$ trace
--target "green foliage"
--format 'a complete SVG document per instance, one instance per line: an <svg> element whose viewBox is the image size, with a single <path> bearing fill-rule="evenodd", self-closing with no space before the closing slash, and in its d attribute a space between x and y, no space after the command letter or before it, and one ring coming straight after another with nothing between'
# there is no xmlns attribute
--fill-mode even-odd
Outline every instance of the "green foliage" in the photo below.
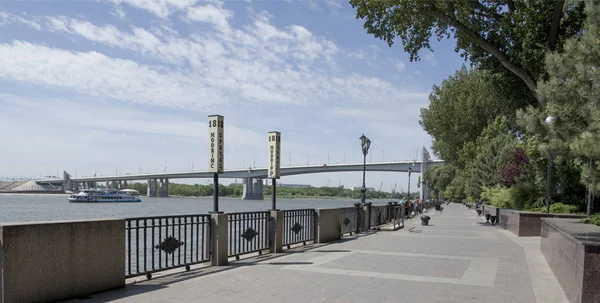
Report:
<svg viewBox="0 0 600 303"><path fill-rule="evenodd" d="M589 189L595 192L600 192L600 142L600 1L586 1L586 13L588 17L584 30L579 37L570 39L564 44L564 52L548 54L545 61L549 77L539 83L538 97L549 104L546 113L530 109L521 114L529 132L539 135L545 135L550 139L544 144L540 144L540 149L562 158L566 166L575 164L580 171L580 181ZM546 115L551 115L556 119L550 128L542 123Z"/></svg>
<svg viewBox="0 0 600 303"><path fill-rule="evenodd" d="M500 208L513 208L511 202L510 189L499 185L491 187L482 187L481 198L489 202L492 206Z"/></svg>
<svg viewBox="0 0 600 303"><path fill-rule="evenodd" d="M584 5L583 1L567 2L562 9L562 14L554 15L555 5L562 5L562 1L546 1L542 0L518 1L491 0L487 1L401 0L350 0L351 5L357 10L356 18L363 20L366 31L385 41L391 46L397 37L401 39L404 49L410 56L410 60L419 60L419 52L423 49L431 49L430 40L435 35L439 40L453 36L457 39L456 51L471 62L495 73L508 71L523 81L518 84L520 90L525 87L535 91L535 81L545 74L543 62L546 50L560 49L564 39L574 35L580 31L584 15L582 9ZM548 26L553 24L561 26Z"/></svg>
<svg viewBox="0 0 600 303"><path fill-rule="evenodd" d="M481 70L468 70L464 67L443 81L441 86L433 86L433 92L429 95L430 102L429 107L421 109L421 118L419 122L425 131L434 137L433 152L439 157L444 159L448 163L463 167L469 158L469 152L461 150L464 145L475 141L481 133L495 117L512 115L520 105L516 102L511 102L491 85L495 79L489 72Z"/></svg>
<svg viewBox="0 0 600 303"><path fill-rule="evenodd" d="M550 213L571 214L581 214L580 210L576 205L566 204L559 202L558 203L554 203L550 205ZM531 210L531 211L540 212L546 212L548 208L544 207L540 207L532 209Z"/></svg>
<svg viewBox="0 0 600 303"><path fill-rule="evenodd" d="M584 218L580 221L583 223L590 224L594 224L600 226L600 214L596 214L588 218Z"/></svg>
<svg viewBox="0 0 600 303"><path fill-rule="evenodd" d="M360 198L360 191L355 191L341 187L309 187L299 188L277 187L277 196L282 198L325 197L347 198L356 199ZM169 183L169 195L176 196L212 196L215 187L211 184L206 185L194 184L195 185L185 184ZM241 197L243 192L243 187L240 185L233 185L233 184L226 186L219 183L219 196L228 197ZM406 197L406 193L390 193L379 191L367 191L367 199L400 199ZM134 183L129 185L129 188L139 191L141 195L146 195L147 187L146 183ZM263 187L263 195L268 196L273 192L270 184ZM419 191L411 192L411 199L416 199L419 195Z"/></svg>

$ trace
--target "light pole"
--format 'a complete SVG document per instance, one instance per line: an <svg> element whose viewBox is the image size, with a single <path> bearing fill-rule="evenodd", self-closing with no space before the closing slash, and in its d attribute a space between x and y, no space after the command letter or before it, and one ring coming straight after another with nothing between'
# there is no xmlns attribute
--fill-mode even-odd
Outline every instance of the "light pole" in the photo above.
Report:
<svg viewBox="0 0 600 303"><path fill-rule="evenodd" d="M547 147L548 151L548 155L547 176L547 194L546 203L547 213L550 213L551 195L551 188L552 166L552 155L550 145L550 140L551 132L550 128L554 122L554 117L550 116L548 116L545 120L546 124L549 126L548 139L548 143Z"/></svg>
<svg viewBox="0 0 600 303"><path fill-rule="evenodd" d="M410 179L412 171L412 167L409 166L407 170L408 174L408 187L407 192L408 192L406 204L407 203L410 201Z"/></svg>
<svg viewBox="0 0 600 303"><path fill-rule="evenodd" d="M371 142L369 138L364 135L364 132L363 135L358 139L360 139L363 155L363 179L361 191L361 203L365 205L366 193L365 177L366 175L366 156L370 147Z"/></svg>

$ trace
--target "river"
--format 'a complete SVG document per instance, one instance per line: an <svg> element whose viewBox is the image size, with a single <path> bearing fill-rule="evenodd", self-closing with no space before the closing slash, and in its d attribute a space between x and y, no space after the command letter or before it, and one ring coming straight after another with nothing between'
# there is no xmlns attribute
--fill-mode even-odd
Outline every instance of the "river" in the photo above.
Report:
<svg viewBox="0 0 600 303"><path fill-rule="evenodd" d="M213 204L212 197L142 197L142 203L71 203L67 201L68 195L16 195L0 194L0 223L15 222L72 220L107 218L124 218L175 215L190 214L205 214L212 210ZM352 207L359 199L282 199L277 200L277 208L282 210L291 209ZM238 198L219 197L220 212L235 212L268 210L271 206L271 200L242 200ZM373 200L373 205L386 205L387 200Z"/></svg>

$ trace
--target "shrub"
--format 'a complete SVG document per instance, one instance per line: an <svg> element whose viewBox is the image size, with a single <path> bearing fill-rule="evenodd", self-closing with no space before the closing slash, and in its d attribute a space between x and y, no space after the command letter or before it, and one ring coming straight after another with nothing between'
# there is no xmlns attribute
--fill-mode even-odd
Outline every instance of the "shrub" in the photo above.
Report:
<svg viewBox="0 0 600 303"><path fill-rule="evenodd" d="M580 221L587 224L594 224L600 226L600 214L596 214L588 218L584 218Z"/></svg>
<svg viewBox="0 0 600 303"><path fill-rule="evenodd" d="M566 204L559 202L550 205L550 213L558 213L571 214L575 214L580 213L578 206L574 205ZM542 206L544 207L539 207L531 209L530 211L537 212L546 212L546 206Z"/></svg>

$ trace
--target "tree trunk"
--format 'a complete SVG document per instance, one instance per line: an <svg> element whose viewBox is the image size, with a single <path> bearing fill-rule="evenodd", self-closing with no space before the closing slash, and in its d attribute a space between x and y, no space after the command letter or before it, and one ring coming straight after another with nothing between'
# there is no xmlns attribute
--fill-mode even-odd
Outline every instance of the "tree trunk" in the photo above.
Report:
<svg viewBox="0 0 600 303"><path fill-rule="evenodd" d="M555 51L557 43L560 26L560 22L562 18L563 9L564 5L564 0L556 0L554 3L554 8L553 17L550 30L548 36L548 51Z"/></svg>

